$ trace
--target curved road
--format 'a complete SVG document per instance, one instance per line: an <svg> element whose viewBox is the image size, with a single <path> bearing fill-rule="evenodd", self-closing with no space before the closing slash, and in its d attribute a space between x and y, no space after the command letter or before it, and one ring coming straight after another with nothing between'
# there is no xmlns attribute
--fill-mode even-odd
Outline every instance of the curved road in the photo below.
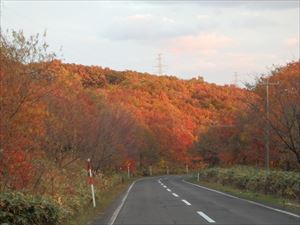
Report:
<svg viewBox="0 0 300 225"><path fill-rule="evenodd" d="M187 225L191 224L248 225L279 225L300 224L300 216L295 214L279 210L249 201L241 199L222 193L185 182L182 176L166 176L162 177L157 177L141 179L134 183L129 189L112 207L106 214L92 224L95 225L105 224L112 225L154 225L174 224Z"/></svg>

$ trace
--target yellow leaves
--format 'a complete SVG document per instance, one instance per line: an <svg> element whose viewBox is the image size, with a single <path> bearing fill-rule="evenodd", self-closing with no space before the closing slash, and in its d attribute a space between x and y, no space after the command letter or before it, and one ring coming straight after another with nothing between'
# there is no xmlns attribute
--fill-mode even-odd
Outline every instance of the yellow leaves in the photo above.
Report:
<svg viewBox="0 0 300 225"><path fill-rule="evenodd" d="M159 163L158 164L160 168L165 168L167 166L167 162L163 159L160 159Z"/></svg>

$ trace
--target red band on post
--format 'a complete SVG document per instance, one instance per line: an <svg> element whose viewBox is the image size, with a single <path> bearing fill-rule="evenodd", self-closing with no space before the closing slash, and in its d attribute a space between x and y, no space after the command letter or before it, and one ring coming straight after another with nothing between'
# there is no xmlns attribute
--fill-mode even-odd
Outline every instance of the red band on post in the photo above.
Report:
<svg viewBox="0 0 300 225"><path fill-rule="evenodd" d="M93 184L93 181L92 177L89 177L89 183L90 185Z"/></svg>

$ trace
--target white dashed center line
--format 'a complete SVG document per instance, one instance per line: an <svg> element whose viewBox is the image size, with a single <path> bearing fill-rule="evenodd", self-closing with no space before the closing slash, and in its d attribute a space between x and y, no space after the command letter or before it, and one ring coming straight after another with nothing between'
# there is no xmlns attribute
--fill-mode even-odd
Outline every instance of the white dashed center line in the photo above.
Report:
<svg viewBox="0 0 300 225"><path fill-rule="evenodd" d="M204 213L200 211L197 211L197 215L198 214L208 222L210 223L214 223L216 222ZM174 197L178 197L180 196L175 193L170 190L172 189L167 188L167 186L162 183L160 179L158 181L159 184L165 188L166 188L166 189L168 192L172 192L172 194ZM186 204L186 205L191 206L191 202L190 204L187 200L184 199L182 199L180 200Z"/></svg>
<svg viewBox="0 0 300 225"><path fill-rule="evenodd" d="M176 193L172 193L173 196L178 197L179 197Z"/></svg>
<svg viewBox="0 0 300 225"><path fill-rule="evenodd" d="M183 201L186 205L191 206L191 204L187 201L183 199L182 198L182 203Z"/></svg>
<svg viewBox="0 0 300 225"><path fill-rule="evenodd" d="M199 211L197 211L197 215L198 214L208 222L211 223L215 223L215 221L208 216L203 212ZM172 189L167 188L168 187L162 183L160 179L158 180L157 180L159 184L165 188L168 192L172 192L172 194L174 197L178 197L180 196L175 193L170 190ZM186 204L186 205L191 206L191 202L190 204L187 200L184 199L182 199L180 200Z"/></svg>
<svg viewBox="0 0 300 225"><path fill-rule="evenodd" d="M200 211L197 211L198 214L204 218L207 222L211 223L215 223L216 222L204 213Z"/></svg>

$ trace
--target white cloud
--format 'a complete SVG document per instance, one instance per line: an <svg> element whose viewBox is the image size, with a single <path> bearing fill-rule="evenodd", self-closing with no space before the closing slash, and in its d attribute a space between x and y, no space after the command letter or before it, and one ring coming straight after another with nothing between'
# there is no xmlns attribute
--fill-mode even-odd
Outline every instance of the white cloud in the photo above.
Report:
<svg viewBox="0 0 300 225"><path fill-rule="evenodd" d="M149 14L135 14L133 15L125 16L121 17L117 17L106 27L104 35L109 39L114 40L150 40L164 38L178 35L183 29L178 29L180 25L179 23L176 23L175 19L166 16L162 16Z"/></svg>
<svg viewBox="0 0 300 225"><path fill-rule="evenodd" d="M202 21L202 20L206 20L211 18L212 17L206 14L202 14L200 15L196 15L196 19Z"/></svg>
<svg viewBox="0 0 300 225"><path fill-rule="evenodd" d="M298 47L298 48L300 47L299 44L300 46L299 39L300 37L294 36L292 37L290 37L284 40L283 43L286 47Z"/></svg>
<svg viewBox="0 0 300 225"><path fill-rule="evenodd" d="M132 15L124 17L118 17L117 19L120 21L137 22L149 22L155 20L155 17L153 15L149 14L134 14L136 15Z"/></svg>
<svg viewBox="0 0 300 225"><path fill-rule="evenodd" d="M200 51L203 53L208 53L217 51L219 49L230 46L234 45L235 43L234 39L228 36L222 34L212 33L199 33L201 34L193 35L187 35L174 38L169 41L168 42L168 48L172 51L178 54L183 53L195 53Z"/></svg>

